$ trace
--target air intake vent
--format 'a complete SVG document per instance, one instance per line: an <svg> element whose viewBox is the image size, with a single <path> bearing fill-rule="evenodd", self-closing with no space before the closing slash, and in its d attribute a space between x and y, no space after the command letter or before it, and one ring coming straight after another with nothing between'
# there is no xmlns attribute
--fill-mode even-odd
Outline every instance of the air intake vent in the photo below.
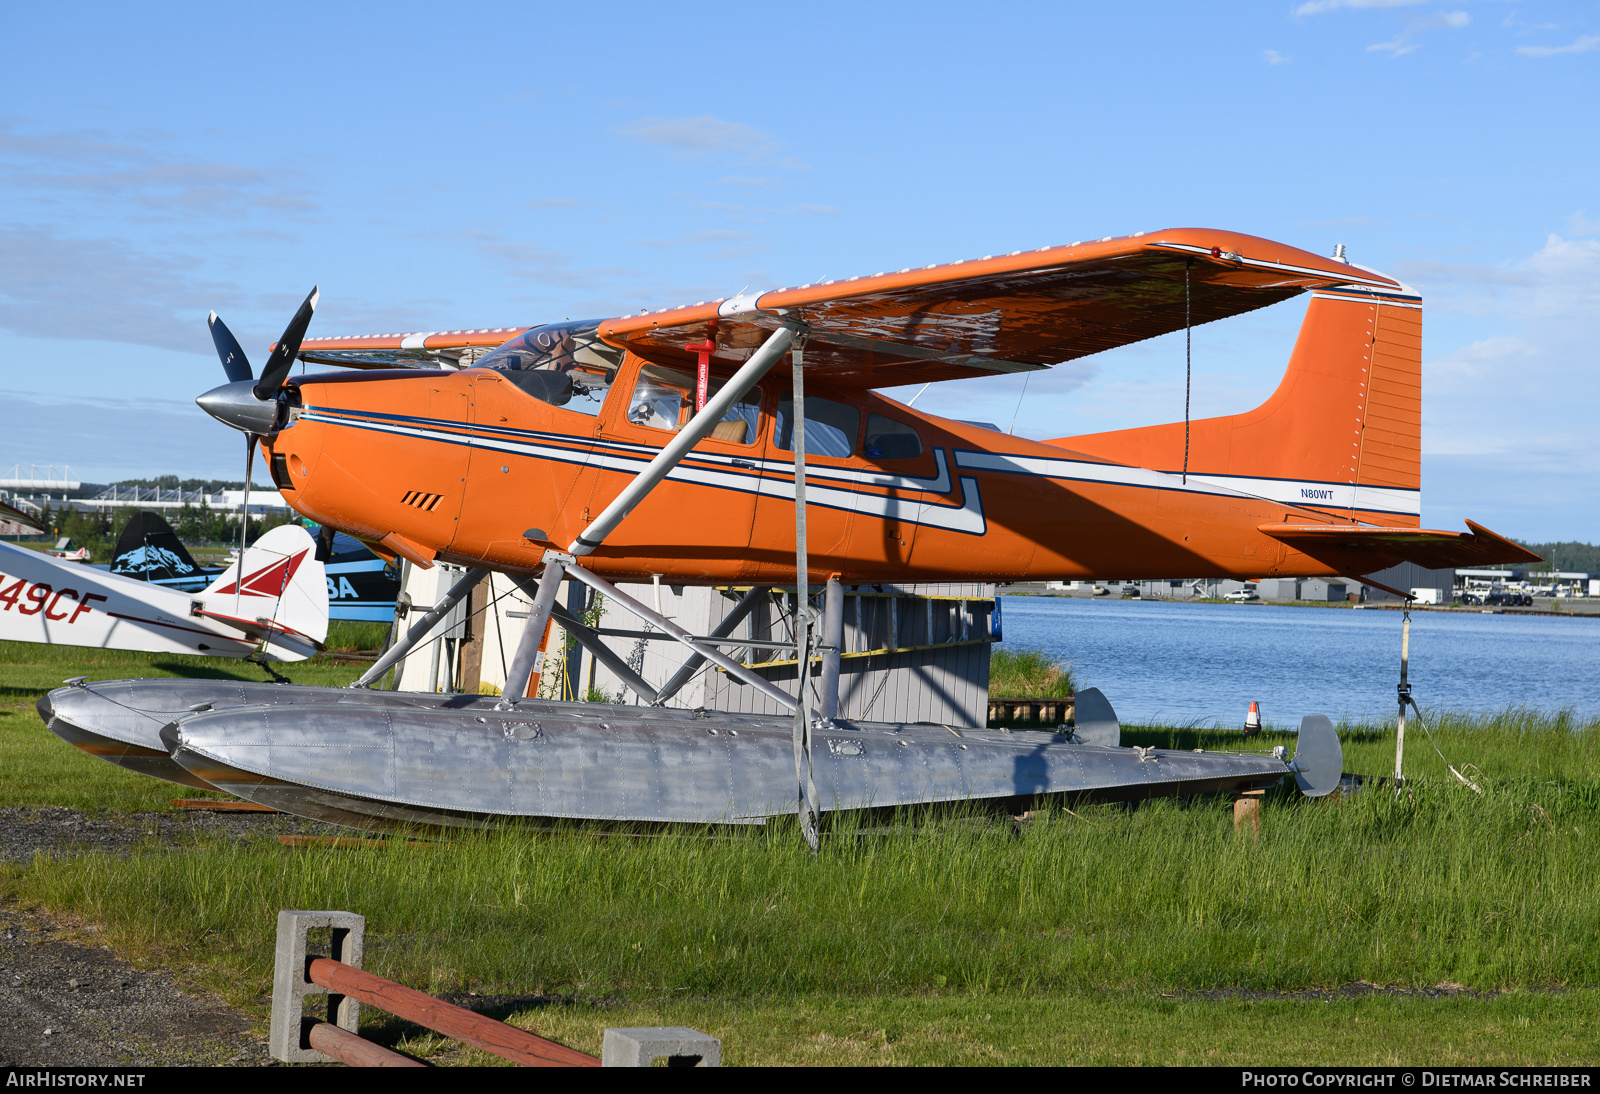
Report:
<svg viewBox="0 0 1600 1094"><path fill-rule="evenodd" d="M293 490L294 484L288 468L286 455L279 453L273 453L270 463L271 475L275 484L280 491Z"/></svg>
<svg viewBox="0 0 1600 1094"><path fill-rule="evenodd" d="M402 503L424 511L432 512L442 499L443 495L414 491L409 491L402 498Z"/></svg>

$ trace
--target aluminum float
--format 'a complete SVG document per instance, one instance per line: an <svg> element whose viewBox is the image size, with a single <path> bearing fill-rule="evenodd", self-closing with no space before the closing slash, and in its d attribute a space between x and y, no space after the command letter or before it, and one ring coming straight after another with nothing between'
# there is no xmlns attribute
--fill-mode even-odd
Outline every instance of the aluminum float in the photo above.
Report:
<svg viewBox="0 0 1600 1094"><path fill-rule="evenodd" d="M524 700L505 710L494 696L437 695L202 681L151 680L79 684L55 690L40 704L53 732L111 762L176 782L208 786L300 816L366 829L418 826L489 827L509 823L749 824L796 812L791 719L657 708ZM1061 732L977 730L910 724L830 721L815 726L814 773L822 812L873 810L962 801L1019 812L1043 798L1066 797L1111 801L1265 788L1292 774L1305 792L1318 797L1337 786L1343 756L1332 723L1321 715L1307 718L1297 752L1194 752L1118 746L1115 714L1098 691L1080 691L1081 729Z"/></svg>

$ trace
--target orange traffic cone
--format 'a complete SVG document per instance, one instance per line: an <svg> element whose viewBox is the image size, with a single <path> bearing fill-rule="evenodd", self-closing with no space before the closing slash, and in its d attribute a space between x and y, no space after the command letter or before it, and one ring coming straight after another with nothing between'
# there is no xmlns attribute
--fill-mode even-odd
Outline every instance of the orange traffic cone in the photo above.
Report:
<svg viewBox="0 0 1600 1094"><path fill-rule="evenodd" d="M1258 701L1251 701L1247 715L1243 733L1248 736L1261 732L1261 720Z"/></svg>

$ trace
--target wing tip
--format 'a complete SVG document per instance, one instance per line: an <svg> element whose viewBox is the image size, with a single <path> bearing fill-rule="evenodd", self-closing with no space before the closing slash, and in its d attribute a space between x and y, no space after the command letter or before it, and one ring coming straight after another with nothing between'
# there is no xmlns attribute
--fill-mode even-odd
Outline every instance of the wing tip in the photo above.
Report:
<svg viewBox="0 0 1600 1094"><path fill-rule="evenodd" d="M1520 554L1521 557L1507 559L1506 562L1544 562L1543 558L1527 548L1469 519L1463 519L1476 540L1482 541L1485 545Z"/></svg>

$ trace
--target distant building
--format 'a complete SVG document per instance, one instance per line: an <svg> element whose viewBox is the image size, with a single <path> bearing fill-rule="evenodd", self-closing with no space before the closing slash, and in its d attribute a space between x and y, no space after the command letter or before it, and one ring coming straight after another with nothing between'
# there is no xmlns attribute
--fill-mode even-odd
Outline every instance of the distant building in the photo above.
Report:
<svg viewBox="0 0 1600 1094"><path fill-rule="evenodd" d="M1454 599L1456 572L1454 568L1429 569L1413 563L1402 563L1394 567L1368 575L1373 581L1411 593L1420 602L1448 604ZM1364 597L1369 603L1397 602L1400 598L1383 590L1368 586Z"/></svg>
<svg viewBox="0 0 1600 1094"><path fill-rule="evenodd" d="M35 513L48 505L54 512L68 509L84 512L112 512L124 508L135 508L171 514L185 507L206 508L213 512L238 513L244 506L244 489L226 489L214 492L177 488L110 486L88 483L40 480L35 485L49 485L51 490L23 488L0 489L0 497L24 511ZM249 514L256 516L288 511L290 507L278 491L270 487L252 486L249 495ZM22 480L1 480L15 483Z"/></svg>

